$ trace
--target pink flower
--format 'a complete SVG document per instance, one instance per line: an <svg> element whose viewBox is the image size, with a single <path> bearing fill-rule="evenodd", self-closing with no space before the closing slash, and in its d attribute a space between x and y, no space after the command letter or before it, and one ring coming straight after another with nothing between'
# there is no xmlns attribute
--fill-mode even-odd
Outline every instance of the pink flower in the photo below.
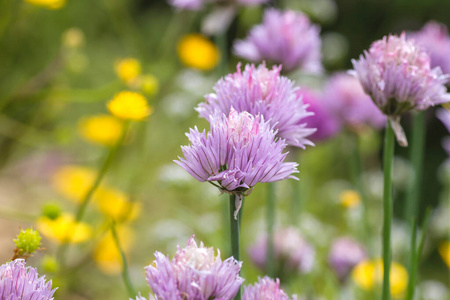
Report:
<svg viewBox="0 0 450 300"><path fill-rule="evenodd" d="M261 62L264 60L283 65L283 69L288 72L297 69L316 73L322 71L321 58L321 41L319 36L320 28L312 24L306 15L300 12L288 11L282 12L275 9L267 9L264 14L263 23L254 27L246 39L236 41L234 45L234 52L239 56L254 62Z"/></svg>
<svg viewBox="0 0 450 300"><path fill-rule="evenodd" d="M420 31L411 34L410 37L416 41L418 45L422 46L426 51L429 55L431 60L431 67L440 67L443 72L447 74L450 73L450 39L447 27L443 24L431 21L426 24Z"/></svg>
<svg viewBox="0 0 450 300"><path fill-rule="evenodd" d="M331 113L338 119L340 123L355 129L365 126L370 126L376 128L383 128L386 122L386 118L380 110L375 105L370 98L364 91L359 82L355 77L345 73L337 73L329 78L324 88L324 92L323 99Z"/></svg>

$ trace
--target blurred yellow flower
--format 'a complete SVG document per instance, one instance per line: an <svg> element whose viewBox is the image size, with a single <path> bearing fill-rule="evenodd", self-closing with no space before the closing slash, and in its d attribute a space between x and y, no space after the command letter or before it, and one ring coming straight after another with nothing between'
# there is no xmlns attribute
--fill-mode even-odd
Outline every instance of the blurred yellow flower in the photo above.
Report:
<svg viewBox="0 0 450 300"><path fill-rule="evenodd" d="M121 135L123 130L123 125L122 121L110 115L98 115L89 117L80 120L78 128L80 133L82 137L91 142L103 145L109 146L113 145L117 142Z"/></svg>
<svg viewBox="0 0 450 300"><path fill-rule="evenodd" d="M103 238L99 241L94 250L93 256L96 263L99 269L103 272L107 274L114 275L120 273L122 269L122 262L120 253L117 247L112 234L110 230ZM131 248L134 240L134 233L129 227L121 226L117 226L117 233L120 243L120 245L124 253L127 254Z"/></svg>
<svg viewBox="0 0 450 300"><path fill-rule="evenodd" d="M202 70L209 70L215 67L219 63L220 57L220 52L217 46L205 37L199 34L189 34L184 36L178 44L177 49L178 55L182 63L190 67Z"/></svg>
<svg viewBox="0 0 450 300"><path fill-rule="evenodd" d="M446 241L446 242L441 243L438 249L439 252L442 258L448 267L450 268L450 241Z"/></svg>
<svg viewBox="0 0 450 300"><path fill-rule="evenodd" d="M85 37L83 31L78 28L74 27L68 29L63 33L62 38L63 45L68 48L73 49L81 47L84 43L85 41Z"/></svg>
<svg viewBox="0 0 450 300"><path fill-rule="evenodd" d="M339 196L339 201L342 206L346 208L353 208L359 206L361 202L361 198L360 194L356 191L352 190L344 190Z"/></svg>
<svg viewBox="0 0 450 300"><path fill-rule="evenodd" d="M135 120L142 120L151 114L153 111L152 107L149 106L146 99L142 94L134 92L128 91L122 91L114 96L114 98L108 102L107 107L110 112L115 116L122 119Z"/></svg>
<svg viewBox="0 0 450 300"><path fill-rule="evenodd" d="M80 243L85 241L89 239L92 235L92 228L88 224L80 222L81 223L76 223L73 215L65 213L55 219L51 219L46 217L42 217L37 220L37 227L40 233L47 238L53 241L61 243Z"/></svg>
<svg viewBox="0 0 450 300"><path fill-rule="evenodd" d="M66 3L66 0L24 0L27 2L34 5L39 6L45 7L45 8L54 10L62 8Z"/></svg>
<svg viewBox="0 0 450 300"><path fill-rule="evenodd" d="M119 61L115 64L115 70L118 77L123 81L127 83L137 78L141 73L141 65L139 61L137 59L133 58L126 58Z"/></svg>
<svg viewBox="0 0 450 300"><path fill-rule="evenodd" d="M145 75L143 75L140 79L140 88L144 94L150 96L154 95L158 92L159 88L159 83L158 79L154 76L149 74Z"/></svg>
<svg viewBox="0 0 450 300"><path fill-rule="evenodd" d="M98 190L94 196L94 199L97 203L101 212L117 221L132 220L136 218L139 214L141 208L140 203L130 201L128 196L122 192L116 189L103 187Z"/></svg>
<svg viewBox="0 0 450 300"><path fill-rule="evenodd" d="M73 165L67 165L58 169L53 176L52 180L54 188L60 193L64 196L73 201L77 203L81 201L93 184L96 177L96 172L91 169L84 167Z"/></svg>
<svg viewBox="0 0 450 300"><path fill-rule="evenodd" d="M366 260L361 262L353 269L352 273L352 277L354 281L361 289L368 290L372 290L375 285L380 285L383 280L383 262L380 258L376 260ZM390 287L391 293L394 298L401 298L406 290L408 279L408 273L405 267L398 263L392 262L391 266L390 275Z"/></svg>

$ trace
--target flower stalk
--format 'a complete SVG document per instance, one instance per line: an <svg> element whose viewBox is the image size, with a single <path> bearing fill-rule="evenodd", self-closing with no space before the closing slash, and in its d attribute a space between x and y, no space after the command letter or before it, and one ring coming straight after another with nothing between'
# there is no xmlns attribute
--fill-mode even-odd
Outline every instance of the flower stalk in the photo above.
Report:
<svg viewBox="0 0 450 300"><path fill-rule="evenodd" d="M383 270L384 268L383 277L382 300L390 300L390 278L391 256L391 230L393 213L392 192L392 176L393 170L392 166L394 151L394 133L389 119L386 124L385 139L383 157L384 184L383 197L383 206L384 210L383 217L383 235L382 240Z"/></svg>
<svg viewBox="0 0 450 300"><path fill-rule="evenodd" d="M268 184L267 197L267 242L266 265L266 271L270 277L275 278L274 243L274 233L275 211L275 183L272 182Z"/></svg>
<svg viewBox="0 0 450 300"><path fill-rule="evenodd" d="M230 230L231 245L232 255L236 261L240 261L240 226L241 214L239 213L237 214L237 218L235 218L235 211L236 207L235 202L238 195L230 194L229 201L230 203L229 208ZM237 300L241 300L241 289L239 289L234 299Z"/></svg>
<svg viewBox="0 0 450 300"><path fill-rule="evenodd" d="M413 122L412 141L412 145L410 155L410 160L413 166L414 172L413 177L411 181L407 192L406 199L404 214L405 219L409 221L417 217L417 213L419 197L421 190L421 176L423 167L425 134L426 129L425 120L425 111L421 111L414 114Z"/></svg>
<svg viewBox="0 0 450 300"><path fill-rule="evenodd" d="M94 193L100 184L102 180L110 166L120 146L123 142L127 134L130 123L126 121L122 130L122 134L115 144L110 148L107 155L100 168L96 178L94 182L81 201L76 213L75 224L80 222L83 218L88 205ZM68 241L63 241L60 246L57 256L59 257L60 262L63 267L64 264L64 256L68 246Z"/></svg>
<svg viewBox="0 0 450 300"><path fill-rule="evenodd" d="M117 248L120 254L122 262L122 277L127 290L128 294L130 298L134 298L136 297L136 293L131 282L129 274L127 260L123 250L120 243L114 221L112 221L111 226L111 232Z"/></svg>

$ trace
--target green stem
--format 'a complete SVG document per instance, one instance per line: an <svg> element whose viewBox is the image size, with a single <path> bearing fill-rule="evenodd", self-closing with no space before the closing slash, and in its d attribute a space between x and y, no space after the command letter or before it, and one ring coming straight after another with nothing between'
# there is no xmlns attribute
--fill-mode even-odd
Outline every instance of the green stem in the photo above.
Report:
<svg viewBox="0 0 450 300"><path fill-rule="evenodd" d="M425 123L425 112L423 111L415 113L413 121L412 142L410 155L410 159L414 170L413 177L410 183L409 187L407 191L405 207L404 213L404 217L409 223L413 218L417 218L419 197L421 190L421 183L423 164L424 152L425 132L426 128Z"/></svg>
<svg viewBox="0 0 450 300"><path fill-rule="evenodd" d="M234 218L235 204L235 199L237 196L233 194L230 194L229 203L230 201L229 210L230 227L231 239L231 244L232 256L233 256L235 260L240 261L240 247L239 242L240 236L239 238L240 230L240 214L237 215L237 219ZM239 289L234 299L236 300L240 300L241 298L241 289Z"/></svg>
<svg viewBox="0 0 450 300"><path fill-rule="evenodd" d="M274 249L274 233L275 211L275 182L269 182L267 186L268 186L267 197L267 240L266 267L266 271L269 276L273 278L275 275Z"/></svg>
<svg viewBox="0 0 450 300"><path fill-rule="evenodd" d="M411 259L409 271L409 278L407 290L407 295L405 300L414 300L414 294L417 275L417 272L425 238L425 234L427 230L431 213L431 209L429 207L425 213L425 214L418 248L416 248L416 223L414 220L413 225L411 241Z"/></svg>
<svg viewBox="0 0 450 300"><path fill-rule="evenodd" d="M220 50L221 54L219 65L217 69L219 77L220 77L224 76L227 72L228 55L227 36L227 29L226 31L220 34L216 35L215 40Z"/></svg>
<svg viewBox="0 0 450 300"><path fill-rule="evenodd" d="M111 228L112 235L118 250L119 250L122 262L122 276L123 280L128 292L129 297L134 299L136 297L136 293L131 282L129 274L127 260L120 243L117 232L115 227L115 223L116 222L112 221Z"/></svg>
<svg viewBox="0 0 450 300"><path fill-rule="evenodd" d="M83 198L81 199L80 204L77 210L75 219L75 223L79 223L83 218L87 207L94 193L100 184L103 178L110 166L120 146L123 142L129 127L129 121L126 121L124 125L122 133L116 144L111 147L105 159L102 164L93 184ZM62 267L64 264L64 255L66 251L69 244L66 241L61 243L60 247L57 252Z"/></svg>
<svg viewBox="0 0 450 300"><path fill-rule="evenodd" d="M391 256L391 227L393 214L392 193L392 166L394 151L394 134L389 119L386 125L385 140L383 158L384 183L383 200L384 207L383 220L383 237L382 241L383 249L382 253L383 255L383 266L384 268L383 277L382 300L390 300L390 278Z"/></svg>

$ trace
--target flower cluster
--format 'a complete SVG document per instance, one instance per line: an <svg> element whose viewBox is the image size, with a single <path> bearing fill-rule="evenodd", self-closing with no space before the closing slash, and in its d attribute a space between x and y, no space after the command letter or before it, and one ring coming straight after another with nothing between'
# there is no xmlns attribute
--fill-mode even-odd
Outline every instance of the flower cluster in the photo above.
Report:
<svg viewBox="0 0 450 300"><path fill-rule="evenodd" d="M263 23L254 27L246 39L237 41L234 46L234 52L239 56L255 62L260 62L264 60L283 65L284 70L288 72L299 68L305 71L318 73L322 70L321 59L321 41L319 36L320 28L312 24L306 15L299 12L290 11L282 12L275 9L267 9L264 14Z"/></svg>
<svg viewBox="0 0 450 300"><path fill-rule="evenodd" d="M179 9L186 10L191 10L195 11L203 9L206 4L211 3L220 2L216 0L169 0L169 3L173 6ZM242 6L248 6L260 4L268 2L270 0L236 0L234 1L227 1L231 3L234 2Z"/></svg>
<svg viewBox="0 0 450 300"><path fill-rule="evenodd" d="M242 298L244 300L270 300L274 299L281 300L296 300L297 296L293 294L292 298L287 295L281 288L280 290L280 284L279 279L273 280L266 276L263 278L259 278L258 282L253 285L249 285L244 288L244 292Z"/></svg>
<svg viewBox="0 0 450 300"><path fill-rule="evenodd" d="M324 88L323 100L325 101L326 105L333 115L341 124L346 126L351 129L356 130L364 126L369 126L375 128L382 128L386 122L386 117L377 108L368 95L364 91L359 82L355 77L345 73L336 73L329 78Z"/></svg>
<svg viewBox="0 0 450 300"><path fill-rule="evenodd" d="M146 279L157 299L197 299L201 300L214 299L232 299L237 292L244 280L239 275L242 263L237 261L232 257L222 261L220 257L220 251L215 255L213 248L205 248L202 242L199 247L192 236L186 247L177 250L175 257L171 260L160 252L155 253L155 260L153 264L146 267ZM145 299L141 297L137 299Z"/></svg>
<svg viewBox="0 0 450 300"><path fill-rule="evenodd" d="M443 75L440 68L431 69L430 59L426 52L411 39L407 39L404 33L399 36L391 35L373 43L369 50L360 56L360 60L352 60L356 75L361 83L365 92L371 96L373 101L380 109L385 114L389 116L398 116L412 109L420 110L424 110L433 105L444 103L450 101L450 95L446 93L444 85L450 77Z"/></svg>
<svg viewBox="0 0 450 300"><path fill-rule="evenodd" d="M16 300L53 300L53 295L56 289L52 289L52 281L50 280L46 282L44 276L39 277L36 269L31 267L26 267L25 260L21 259L16 259L16 260L6 263L0 266L0 291L1 299Z"/></svg>
<svg viewBox="0 0 450 300"><path fill-rule="evenodd" d="M347 278L351 271L353 267L366 258L367 254L362 245L358 243L351 238L347 237L342 237L335 240L332 245L329 253L328 260L329 264L333 269L340 280L342 281Z"/></svg>
<svg viewBox="0 0 450 300"><path fill-rule="evenodd" d="M411 110L424 110L433 105L450 102L450 94L446 93L445 83L449 81L450 75L444 75L439 67L431 68L430 58L423 48L416 44L413 39L407 39L403 32L400 36L390 35L373 43L369 50L364 52L358 60L352 60L355 74L359 80L365 92L370 95L373 101L384 114L388 116L400 146L407 146L407 140L399 122L401 115Z"/></svg>
<svg viewBox="0 0 450 300"><path fill-rule="evenodd" d="M284 140L275 138L276 133L264 119L261 115L256 117L245 111L239 113L232 108L228 116L218 112L210 116L211 131L207 134L203 132L199 132L197 128L191 129L187 136L192 145L181 147L185 157L176 162L197 180L211 182L225 192L241 196L249 193L257 182L271 182L295 177L291 174L297 172L297 163L283 162L287 154L282 152L286 146ZM241 206L237 197L237 209Z"/></svg>
<svg viewBox="0 0 450 300"><path fill-rule="evenodd" d="M443 24L431 21L429 22L419 31L410 35L420 46L424 47L429 54L431 61L431 67L435 67L439 66L445 74L450 74L450 58L448 54L450 51L450 39L447 27Z"/></svg>
<svg viewBox="0 0 450 300"><path fill-rule="evenodd" d="M291 275L288 273L297 272L306 273L312 270L314 264L315 252L311 245L304 240L298 229L292 227L288 227L274 232L274 258L276 262L278 276L287 275ZM249 250L249 255L252 261L261 269L265 269L267 260L266 258L267 252L267 237L264 236L257 241ZM289 274L282 274L282 272L287 273Z"/></svg>
<svg viewBox="0 0 450 300"><path fill-rule="evenodd" d="M306 88L303 88L299 90L298 89L297 94L308 107L308 111L309 111L311 115L309 115L303 120L306 124L307 128L315 128L316 130L313 134L308 137L314 142L317 142L325 140L334 136L341 130L341 124L338 120L332 113L321 95L316 92Z"/></svg>
<svg viewBox="0 0 450 300"><path fill-rule="evenodd" d="M286 140L287 144L298 147L302 147L313 144L306 138L316 130L314 129L307 127L304 119L312 114L306 110L307 106L303 102L300 95L298 94L299 88L294 87L294 83L284 76L280 76L281 67L274 67L270 70L266 68L265 63L256 67L253 65L246 65L242 72L239 64L236 72L226 76L217 83L214 87L215 92L205 96L206 102L200 104L196 109L199 113L201 117L208 119L216 110L228 115L232 108L239 112L245 111L253 115L260 115L264 117L277 132L277 136Z"/></svg>

